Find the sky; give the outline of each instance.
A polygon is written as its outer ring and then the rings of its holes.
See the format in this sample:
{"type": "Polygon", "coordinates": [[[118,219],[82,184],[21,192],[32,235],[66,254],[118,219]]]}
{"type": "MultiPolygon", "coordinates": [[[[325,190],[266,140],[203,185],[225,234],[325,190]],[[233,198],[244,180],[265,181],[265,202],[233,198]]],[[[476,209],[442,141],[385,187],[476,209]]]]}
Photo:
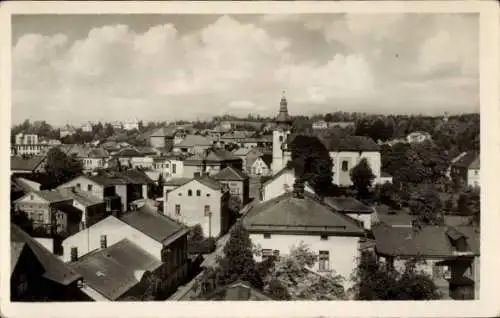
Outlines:
{"type": "Polygon", "coordinates": [[[135,119],[147,121],[200,120],[223,114],[273,116],[278,112],[281,95],[286,94],[290,115],[300,115],[344,111],[387,114],[402,113],[437,115],[479,111],[479,27],[477,14],[353,14],[334,13],[301,15],[89,15],[32,15],[12,17],[12,119],[14,124],[26,119],[41,120],[57,125],[82,123],[88,121],[123,121],[135,119]]]}

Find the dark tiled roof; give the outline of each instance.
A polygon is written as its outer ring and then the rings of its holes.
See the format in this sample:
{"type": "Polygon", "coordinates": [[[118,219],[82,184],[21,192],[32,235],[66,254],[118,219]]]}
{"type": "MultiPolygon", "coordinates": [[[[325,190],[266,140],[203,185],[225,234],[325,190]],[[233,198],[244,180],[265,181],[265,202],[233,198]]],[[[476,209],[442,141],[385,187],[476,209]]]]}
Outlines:
{"type": "Polygon", "coordinates": [[[20,157],[14,157],[16,156],[12,157],[11,158],[11,170],[33,171],[34,170],[44,161],[46,157],[42,157],[40,156],[36,157],[32,157],[28,159],[24,159],[20,157]]]}
{"type": "Polygon", "coordinates": [[[109,157],[109,154],[105,149],[101,148],[95,148],[90,151],[89,156],[91,158],[105,158],[109,157]]]}
{"type": "Polygon", "coordinates": [[[387,178],[391,178],[393,176],[387,172],[382,170],[381,173],[381,177],[387,178]]]}
{"type": "Polygon", "coordinates": [[[400,226],[412,226],[412,221],[416,218],[412,215],[408,213],[410,212],[406,209],[395,210],[391,208],[386,205],[375,205],[376,217],[379,222],[385,223],[386,225],[399,227],[400,226]]]}
{"type": "Polygon", "coordinates": [[[146,204],[140,210],[128,212],[121,216],[120,220],[126,223],[159,242],[164,242],[168,241],[174,237],[180,237],[186,230],[186,228],[168,217],[150,209],[146,204]]]}
{"type": "Polygon", "coordinates": [[[11,223],[11,242],[24,243],[30,248],[44,269],[45,270],[44,277],[63,285],[67,285],[81,278],[81,276],[59,259],[34,239],[15,225],[11,223]]]}
{"type": "Polygon", "coordinates": [[[273,300],[271,297],[265,294],[261,291],[253,287],[250,283],[242,281],[236,281],[232,283],[218,288],[214,291],[200,298],[207,300],[234,301],[245,301],[262,300],[260,301],[269,300],[273,300]]]}
{"type": "Polygon", "coordinates": [[[103,173],[99,175],[83,176],[99,184],[107,186],[112,185],[137,184],[151,184],[155,181],[148,177],[146,173],[138,170],[131,169],[120,172],[103,173]]]}
{"type": "Polygon", "coordinates": [[[19,259],[25,247],[26,246],[24,242],[11,242],[11,274],[13,273],[15,268],[17,265],[19,259]]]}
{"type": "Polygon", "coordinates": [[[203,146],[211,146],[214,142],[209,138],[198,135],[188,135],[178,144],[174,146],[180,148],[186,147],[203,146]]]}
{"type": "Polygon", "coordinates": [[[71,205],[62,205],[57,208],[57,209],[67,214],[69,220],[73,220],[79,222],[81,219],[83,212],[77,208],[71,205]]]}
{"type": "Polygon", "coordinates": [[[291,232],[305,232],[341,234],[354,235],[364,235],[364,230],[354,220],[334,210],[316,199],[310,194],[305,191],[303,199],[294,197],[292,193],[286,193],[268,201],[257,204],[249,209],[245,215],[243,221],[245,226],[249,231],[270,232],[278,231],[291,232]]]}
{"type": "Polygon", "coordinates": [[[191,181],[194,178],[174,178],[170,180],[165,182],[164,185],[167,186],[181,186],[191,181]]]}
{"type": "Polygon", "coordinates": [[[240,171],[230,166],[228,166],[212,177],[216,180],[238,181],[245,181],[248,177],[245,175],[240,171]]]}
{"type": "Polygon", "coordinates": [[[124,239],[106,249],[102,249],[86,255],[79,260],[70,264],[71,267],[82,275],[88,285],[110,300],[116,300],[125,293],[140,282],[140,278],[136,273],[143,273],[146,271],[153,271],[161,265],[161,261],[150,254],[137,245],[127,239],[124,239]]]}
{"type": "Polygon", "coordinates": [[[62,195],[57,191],[53,190],[43,190],[41,191],[34,191],[30,192],[51,203],[55,202],[59,202],[69,200],[71,199],[62,195]]]}
{"type": "Polygon", "coordinates": [[[214,190],[218,190],[222,189],[222,184],[221,184],[216,180],[209,176],[205,176],[196,178],[195,179],[204,185],[214,190]]]}
{"type": "Polygon", "coordinates": [[[272,154],[263,154],[262,159],[266,164],[269,167],[271,167],[272,161],[272,154]]]}
{"type": "Polygon", "coordinates": [[[57,190],[64,196],[72,199],[76,201],[86,207],[87,207],[99,204],[104,202],[104,201],[93,195],[90,192],[86,191],[79,191],[66,188],[62,188],[57,190]]]}
{"type": "Polygon", "coordinates": [[[479,154],[469,166],[469,169],[480,169],[480,157],[479,154]]]}
{"type": "Polygon", "coordinates": [[[114,156],[119,157],[140,157],[144,156],[142,153],[135,149],[131,148],[125,148],[127,149],[123,149],[117,152],[114,156]]]}
{"type": "Polygon", "coordinates": [[[325,197],[324,200],[325,203],[334,209],[340,212],[347,213],[374,213],[373,209],[365,205],[359,201],[351,197],[346,198],[338,197],[325,197]]]}
{"type": "Polygon", "coordinates": [[[457,257],[456,250],[452,243],[453,237],[462,236],[466,236],[471,252],[476,255],[479,255],[479,234],[471,227],[458,227],[450,231],[450,228],[446,226],[425,226],[418,230],[411,227],[391,227],[383,223],[381,223],[372,227],[372,231],[375,238],[377,252],[384,255],[401,256],[446,257],[457,257]],[[453,231],[453,235],[449,234],[453,231]]]}
{"type": "Polygon", "coordinates": [[[330,151],[379,151],[380,149],[379,145],[369,137],[359,136],[343,136],[334,140],[330,139],[326,141],[324,139],[325,147],[330,151]]]}
{"type": "Polygon", "coordinates": [[[218,163],[226,161],[241,160],[241,158],[237,157],[232,153],[226,150],[220,149],[216,150],[212,150],[206,155],[196,154],[190,157],[185,160],[185,165],[194,164],[200,164],[204,161],[208,163],[218,163]]]}

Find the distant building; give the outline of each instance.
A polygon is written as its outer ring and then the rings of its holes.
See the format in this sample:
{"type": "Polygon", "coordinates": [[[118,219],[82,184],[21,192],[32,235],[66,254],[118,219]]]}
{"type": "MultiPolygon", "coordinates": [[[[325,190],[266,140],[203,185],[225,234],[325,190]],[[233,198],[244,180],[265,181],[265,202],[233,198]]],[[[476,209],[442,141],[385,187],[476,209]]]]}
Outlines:
{"type": "Polygon", "coordinates": [[[355,122],[328,122],[328,128],[334,128],[349,129],[347,128],[355,129],[355,122]]]}
{"type": "Polygon", "coordinates": [[[361,202],[351,197],[325,197],[323,201],[327,205],[336,211],[341,213],[352,218],[361,222],[365,230],[370,230],[372,223],[372,214],[376,211],[371,207],[367,206],[361,202]]]}
{"type": "Polygon", "coordinates": [[[207,137],[199,135],[186,135],[183,140],[176,144],[173,148],[174,152],[182,153],[197,154],[202,154],[213,146],[214,141],[207,137]]]}
{"type": "Polygon", "coordinates": [[[327,122],[323,120],[318,120],[320,121],[315,122],[312,124],[312,128],[318,130],[322,129],[326,129],[328,128],[328,124],[327,122]]]}
{"type": "Polygon", "coordinates": [[[454,182],[459,182],[469,186],[476,187],[480,187],[480,154],[475,152],[464,152],[452,160],[449,170],[449,175],[454,182]]]}
{"type": "Polygon", "coordinates": [[[170,217],[189,226],[201,225],[205,237],[219,237],[227,232],[231,224],[231,219],[228,208],[229,191],[218,182],[210,177],[200,177],[202,178],[184,179],[182,184],[171,190],[165,190],[164,195],[164,213],[170,217]]]}
{"type": "Polygon", "coordinates": [[[45,167],[47,156],[37,156],[25,158],[14,156],[10,160],[10,164],[11,174],[30,174],[40,172],[45,172],[45,167]]]}
{"type": "Polygon", "coordinates": [[[174,128],[170,128],[162,127],[153,132],[149,137],[150,145],[151,147],[165,149],[167,152],[171,150],[173,145],[173,141],[175,133],[175,129],[174,128]]]}
{"type": "Polygon", "coordinates": [[[249,179],[247,175],[236,169],[230,166],[228,166],[212,177],[220,183],[227,186],[231,195],[237,197],[241,200],[242,206],[248,202],[249,198],[249,179]]]}
{"type": "Polygon", "coordinates": [[[283,148],[286,141],[291,132],[292,122],[288,114],[288,109],[287,107],[288,103],[285,96],[282,96],[280,103],[280,107],[278,115],[275,120],[275,126],[273,132],[273,140],[272,149],[273,156],[271,169],[273,174],[276,174],[280,171],[286,166],[288,159],[283,148]]]}
{"type": "Polygon", "coordinates": [[[162,156],[158,157],[153,157],[153,171],[161,173],[163,177],[167,180],[174,178],[179,178],[183,176],[183,172],[184,162],[179,157],[171,156],[162,156]]]}
{"type": "Polygon", "coordinates": [[[256,159],[262,157],[263,153],[260,149],[256,148],[240,148],[234,151],[233,150],[233,155],[241,159],[242,161],[243,168],[243,172],[249,173],[251,172],[250,170],[253,163],[256,159]]]}
{"type": "MultiPolygon", "coordinates": [[[[279,172],[266,181],[262,184],[261,193],[261,200],[266,201],[270,200],[284,194],[292,192],[294,183],[296,179],[294,169],[284,168],[279,172]]],[[[306,183],[305,187],[305,191],[309,193],[314,194],[314,189],[310,185],[306,183]]]]}
{"type": "Polygon", "coordinates": [[[49,149],[53,146],[47,143],[42,143],[38,135],[34,134],[26,134],[20,133],[15,136],[15,143],[12,147],[12,154],[14,155],[25,156],[23,155],[32,156],[43,155],[47,153],[49,149]]]}
{"type": "Polygon", "coordinates": [[[92,124],[90,123],[86,123],[81,126],[81,130],[84,132],[88,132],[86,133],[92,132],[93,128],[92,124]]]}
{"type": "Polygon", "coordinates": [[[134,120],[128,121],[127,121],[123,123],[123,129],[128,131],[133,130],[139,130],[139,123],[137,119],[134,120]]]}
{"type": "Polygon", "coordinates": [[[427,132],[423,132],[419,131],[417,132],[413,132],[408,135],[407,138],[406,137],[408,143],[421,143],[425,141],[432,140],[432,139],[431,135],[427,132]]]}
{"type": "Polygon", "coordinates": [[[216,150],[212,149],[203,154],[196,154],[184,160],[184,167],[183,169],[184,177],[194,177],[201,176],[205,174],[211,175],[215,175],[227,166],[231,166],[242,171],[242,160],[230,152],[222,149],[216,150]]]}
{"type": "Polygon", "coordinates": [[[64,127],[60,129],[60,138],[63,138],[67,136],[70,136],[76,133],[76,130],[72,127],[68,125],[65,125],[64,127]]]}

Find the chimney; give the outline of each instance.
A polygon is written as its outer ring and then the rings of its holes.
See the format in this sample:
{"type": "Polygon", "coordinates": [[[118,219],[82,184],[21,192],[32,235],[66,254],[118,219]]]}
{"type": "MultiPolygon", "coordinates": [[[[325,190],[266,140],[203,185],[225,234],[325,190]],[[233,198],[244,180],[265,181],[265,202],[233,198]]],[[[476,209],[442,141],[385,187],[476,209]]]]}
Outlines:
{"type": "Polygon", "coordinates": [[[304,186],[305,188],[304,181],[300,178],[296,178],[296,179],[293,185],[293,197],[298,198],[303,198],[304,196],[304,186]]]}
{"type": "Polygon", "coordinates": [[[100,238],[100,247],[103,249],[107,248],[107,236],[105,235],[101,235],[100,238]]]}
{"type": "Polygon", "coordinates": [[[76,262],[78,259],[78,252],[77,247],[71,247],[71,262],[76,262]]]}

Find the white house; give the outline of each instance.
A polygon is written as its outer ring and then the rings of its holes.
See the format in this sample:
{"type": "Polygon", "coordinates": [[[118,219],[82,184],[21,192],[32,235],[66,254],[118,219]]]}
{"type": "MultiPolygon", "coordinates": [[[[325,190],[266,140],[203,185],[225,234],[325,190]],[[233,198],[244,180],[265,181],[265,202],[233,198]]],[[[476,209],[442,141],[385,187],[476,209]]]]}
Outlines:
{"type": "Polygon", "coordinates": [[[226,233],[230,225],[230,221],[229,212],[227,208],[227,201],[229,197],[229,191],[225,190],[220,183],[209,177],[199,177],[201,178],[184,179],[182,184],[173,189],[166,187],[164,191],[164,213],[168,216],[188,226],[201,225],[203,232],[206,237],[218,237],[226,233]]]}
{"type": "Polygon", "coordinates": [[[267,159],[263,156],[255,158],[252,163],[251,161],[253,160],[248,160],[248,163],[250,167],[249,170],[249,174],[253,176],[267,176],[271,174],[271,167],[270,167],[272,159],[267,162],[264,160],[267,159]]]}
{"type": "Polygon", "coordinates": [[[427,132],[424,132],[418,131],[417,132],[413,132],[409,134],[408,134],[406,138],[408,143],[421,143],[425,141],[430,140],[432,139],[431,135],[427,132]]]}
{"type": "Polygon", "coordinates": [[[319,121],[313,123],[312,126],[313,129],[326,129],[328,128],[328,124],[327,122],[323,120],[319,120],[319,121]]]}
{"type": "Polygon", "coordinates": [[[167,157],[161,156],[163,157],[157,157],[153,158],[154,162],[153,163],[153,170],[162,174],[163,177],[167,180],[173,178],[179,178],[183,176],[183,169],[184,165],[183,161],[179,158],[175,157],[167,157]]]}
{"type": "MultiPolygon", "coordinates": [[[[283,169],[262,185],[261,192],[261,201],[267,201],[277,197],[283,194],[291,192],[293,188],[293,184],[295,183],[295,174],[293,170],[288,168],[283,169]]],[[[305,189],[308,193],[314,194],[314,191],[310,185],[306,184],[305,189]]]]}
{"type": "Polygon", "coordinates": [[[480,187],[480,156],[478,155],[470,165],[469,165],[467,173],[467,184],[472,187],[480,187]]]}
{"type": "Polygon", "coordinates": [[[139,128],[139,123],[136,118],[135,120],[127,121],[123,123],[123,129],[128,131],[131,130],[138,130],[139,128]]]}
{"type": "Polygon", "coordinates": [[[345,287],[351,287],[349,279],[356,266],[356,260],[359,254],[359,248],[360,240],[365,234],[363,227],[360,223],[320,202],[312,195],[297,187],[293,192],[283,194],[268,201],[259,203],[250,207],[243,217],[243,225],[250,234],[250,238],[259,252],[255,257],[258,260],[273,255],[277,256],[288,253],[291,247],[302,242],[318,255],[318,260],[312,269],[319,272],[334,271],[346,279],[345,287]]]}

